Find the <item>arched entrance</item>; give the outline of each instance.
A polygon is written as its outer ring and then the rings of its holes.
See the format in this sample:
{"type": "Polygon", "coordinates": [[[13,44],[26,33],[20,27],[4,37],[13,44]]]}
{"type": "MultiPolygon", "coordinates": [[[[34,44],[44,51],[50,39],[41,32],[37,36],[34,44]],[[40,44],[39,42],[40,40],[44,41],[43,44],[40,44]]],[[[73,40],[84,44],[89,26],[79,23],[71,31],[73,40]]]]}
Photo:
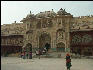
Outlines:
{"type": "Polygon", "coordinates": [[[65,44],[63,42],[59,42],[61,43],[58,43],[56,48],[58,52],[65,52],[65,44]]]}
{"type": "Polygon", "coordinates": [[[44,33],[40,35],[39,40],[39,49],[43,50],[42,49],[46,46],[47,43],[51,48],[51,38],[49,34],[45,33],[44,33]]]}

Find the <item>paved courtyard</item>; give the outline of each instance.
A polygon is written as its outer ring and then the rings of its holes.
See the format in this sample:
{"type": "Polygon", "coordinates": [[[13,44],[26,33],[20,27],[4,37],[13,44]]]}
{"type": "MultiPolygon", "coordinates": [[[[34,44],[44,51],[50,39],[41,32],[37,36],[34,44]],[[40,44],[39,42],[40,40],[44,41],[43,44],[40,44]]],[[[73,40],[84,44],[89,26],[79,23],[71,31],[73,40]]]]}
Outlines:
{"type": "MultiPolygon", "coordinates": [[[[15,57],[1,57],[1,70],[66,70],[65,61],[65,59],[61,58],[45,58],[37,59],[39,58],[27,59],[23,59],[15,57]]],[[[72,65],[71,70],[93,70],[93,59],[72,59],[72,65]]]]}

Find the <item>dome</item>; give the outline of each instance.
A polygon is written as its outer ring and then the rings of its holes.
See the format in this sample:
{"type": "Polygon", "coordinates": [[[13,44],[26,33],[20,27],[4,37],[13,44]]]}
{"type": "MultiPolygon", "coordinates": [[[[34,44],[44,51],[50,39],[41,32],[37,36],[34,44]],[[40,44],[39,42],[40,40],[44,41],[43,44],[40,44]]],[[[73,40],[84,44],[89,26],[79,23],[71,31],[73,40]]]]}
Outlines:
{"type": "Polygon", "coordinates": [[[66,10],[61,8],[57,13],[59,15],[70,15],[70,13],[68,13],[65,11],[66,10]]]}
{"type": "Polygon", "coordinates": [[[36,15],[37,18],[41,18],[45,16],[44,12],[41,12],[37,14],[36,15]]]}
{"type": "Polygon", "coordinates": [[[48,17],[52,17],[56,16],[56,14],[53,10],[52,8],[52,11],[47,11],[38,13],[36,16],[37,18],[48,17]]]}

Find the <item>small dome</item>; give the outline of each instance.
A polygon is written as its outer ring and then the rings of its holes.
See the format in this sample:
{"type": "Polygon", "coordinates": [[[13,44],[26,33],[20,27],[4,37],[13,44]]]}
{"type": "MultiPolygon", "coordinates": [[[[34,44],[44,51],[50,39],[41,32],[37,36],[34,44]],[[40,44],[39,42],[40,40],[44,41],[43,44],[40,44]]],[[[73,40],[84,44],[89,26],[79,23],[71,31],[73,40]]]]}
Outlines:
{"type": "Polygon", "coordinates": [[[57,13],[59,15],[67,15],[71,13],[68,13],[65,11],[66,10],[61,8],[57,13]]]}

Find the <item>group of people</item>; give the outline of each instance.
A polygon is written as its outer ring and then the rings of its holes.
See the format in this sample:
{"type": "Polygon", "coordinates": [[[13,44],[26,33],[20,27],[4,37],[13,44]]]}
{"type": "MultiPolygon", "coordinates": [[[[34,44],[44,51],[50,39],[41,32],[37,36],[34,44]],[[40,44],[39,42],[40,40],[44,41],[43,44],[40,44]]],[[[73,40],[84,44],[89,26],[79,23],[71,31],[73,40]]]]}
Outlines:
{"type": "Polygon", "coordinates": [[[27,58],[28,59],[32,59],[32,52],[28,52],[28,54],[26,51],[22,51],[24,52],[21,52],[21,58],[26,59],[27,58]]]}
{"type": "Polygon", "coordinates": [[[36,52],[36,55],[40,54],[41,55],[45,54],[47,51],[45,47],[44,49],[40,50],[42,49],[38,49],[36,52]]]}
{"type": "Polygon", "coordinates": [[[40,59],[40,55],[42,55],[46,54],[47,51],[45,47],[42,51],[41,49],[36,50],[36,55],[39,56],[39,60],[40,59]]]}
{"type": "MultiPolygon", "coordinates": [[[[69,53],[67,53],[66,56],[66,64],[67,70],[70,70],[71,65],[72,66],[71,62],[71,58],[69,53]]],[[[26,53],[28,52],[24,51],[21,53],[21,58],[25,59],[26,58],[32,59],[32,52],[26,53]]],[[[41,55],[45,54],[48,50],[47,48],[46,48],[41,49],[43,50],[39,49],[36,51],[36,55],[38,55],[40,60],[40,54],[41,55]]]]}

